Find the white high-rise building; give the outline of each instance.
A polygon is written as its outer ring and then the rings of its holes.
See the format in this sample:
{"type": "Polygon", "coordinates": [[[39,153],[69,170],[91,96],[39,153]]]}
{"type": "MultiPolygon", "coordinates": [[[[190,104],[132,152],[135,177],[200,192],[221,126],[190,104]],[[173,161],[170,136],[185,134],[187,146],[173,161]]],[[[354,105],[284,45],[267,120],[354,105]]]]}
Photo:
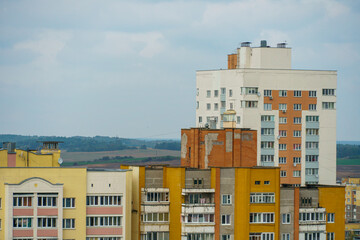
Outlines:
{"type": "Polygon", "coordinates": [[[236,110],[236,127],[256,129],[258,133],[258,153],[257,160],[259,166],[281,166],[281,183],[297,185],[314,184],[336,184],[336,100],[337,72],[325,70],[305,70],[291,69],[291,48],[287,48],[285,43],[281,43],[274,47],[267,46],[266,41],[261,41],[261,47],[250,47],[250,42],[245,42],[237,49],[237,53],[228,55],[228,70],[215,70],[197,71],[196,76],[197,95],[196,100],[196,127],[204,127],[207,123],[212,128],[223,128],[222,115],[228,109],[236,110]]]}

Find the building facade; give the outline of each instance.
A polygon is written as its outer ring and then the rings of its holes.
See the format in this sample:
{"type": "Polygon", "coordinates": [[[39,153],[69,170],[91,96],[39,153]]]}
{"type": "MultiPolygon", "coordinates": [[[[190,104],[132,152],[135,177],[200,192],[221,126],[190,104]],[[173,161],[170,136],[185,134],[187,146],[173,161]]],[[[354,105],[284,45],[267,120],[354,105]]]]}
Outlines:
{"type": "Polygon", "coordinates": [[[345,199],[346,217],[346,221],[349,222],[360,222],[360,178],[343,178],[342,181],[342,185],[346,186],[345,187],[345,199]]]}
{"type": "Polygon", "coordinates": [[[52,239],[127,240],[131,240],[131,171],[124,170],[100,171],[72,168],[19,168],[0,168],[0,239],[35,239],[44,240],[52,239]]]}
{"type": "Polygon", "coordinates": [[[337,71],[332,71],[291,69],[291,49],[282,44],[275,48],[266,46],[266,42],[262,41],[261,47],[250,47],[250,43],[243,43],[236,53],[228,56],[228,70],[218,70],[196,71],[196,127],[207,127],[219,129],[224,126],[223,118],[225,111],[230,109],[236,112],[236,127],[257,130],[257,162],[259,166],[281,166],[281,183],[297,186],[308,184],[336,184],[336,101],[337,71]]]}
{"type": "Polygon", "coordinates": [[[257,165],[256,156],[257,158],[257,131],[246,129],[236,129],[232,128],[222,129],[212,129],[193,128],[189,129],[181,129],[181,166],[186,167],[204,169],[211,167],[252,167],[257,165]]]}
{"type": "Polygon", "coordinates": [[[13,142],[4,142],[3,146],[0,150],[0,167],[59,167],[62,162],[60,155],[62,151],[58,147],[59,142],[53,141],[43,141],[42,146],[35,150],[28,149],[26,150],[20,149],[16,149],[16,144],[13,142]]]}

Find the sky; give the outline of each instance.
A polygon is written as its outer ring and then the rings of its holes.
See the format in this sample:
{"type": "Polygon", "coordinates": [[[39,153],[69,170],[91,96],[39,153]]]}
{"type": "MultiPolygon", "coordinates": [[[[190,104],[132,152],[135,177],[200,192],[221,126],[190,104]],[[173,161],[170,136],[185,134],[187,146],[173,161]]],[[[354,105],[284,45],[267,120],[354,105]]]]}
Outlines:
{"type": "Polygon", "coordinates": [[[227,54],[234,52],[241,42],[250,41],[257,47],[263,38],[271,47],[285,40],[292,49],[292,68],[297,69],[338,70],[337,107],[337,140],[360,140],[360,83],[359,79],[360,55],[360,0],[255,0],[233,1],[181,1],[61,0],[0,0],[0,101],[2,110],[0,116],[0,133],[8,134],[60,136],[114,136],[132,138],[180,138],[180,128],[195,127],[195,116],[196,70],[227,68],[227,54]]]}

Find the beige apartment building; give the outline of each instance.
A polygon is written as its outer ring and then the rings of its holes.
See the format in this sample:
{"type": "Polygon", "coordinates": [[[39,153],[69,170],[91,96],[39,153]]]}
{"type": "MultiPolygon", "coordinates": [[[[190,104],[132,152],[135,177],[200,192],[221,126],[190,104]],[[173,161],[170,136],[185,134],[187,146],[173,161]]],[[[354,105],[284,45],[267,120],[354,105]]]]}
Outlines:
{"type": "Polygon", "coordinates": [[[278,44],[277,47],[268,47],[266,41],[261,41],[261,47],[251,47],[249,42],[243,42],[235,54],[228,55],[228,69],[197,71],[196,76],[196,126],[218,129],[223,128],[223,114],[230,109],[235,113],[234,119],[236,128],[249,128],[257,131],[257,165],[262,166],[280,166],[281,183],[296,186],[308,184],[336,184],[336,101],[337,71],[328,70],[307,70],[291,69],[291,49],[283,43],[278,44]]]}

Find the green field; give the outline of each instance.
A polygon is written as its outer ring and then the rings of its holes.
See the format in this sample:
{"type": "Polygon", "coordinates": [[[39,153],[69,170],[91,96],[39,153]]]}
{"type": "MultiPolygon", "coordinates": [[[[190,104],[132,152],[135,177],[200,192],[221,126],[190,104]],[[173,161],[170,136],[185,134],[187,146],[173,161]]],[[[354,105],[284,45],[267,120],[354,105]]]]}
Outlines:
{"type": "Polygon", "coordinates": [[[360,165],[360,159],[337,159],[337,165],[360,165]]]}
{"type": "Polygon", "coordinates": [[[129,156],[136,158],[158,157],[163,156],[172,156],[180,158],[180,151],[167,150],[153,149],[129,149],[125,150],[115,151],[93,152],[70,152],[62,151],[61,156],[63,159],[65,164],[69,162],[75,162],[92,161],[103,158],[103,157],[108,156],[111,158],[118,156],[120,157],[129,156]]]}

